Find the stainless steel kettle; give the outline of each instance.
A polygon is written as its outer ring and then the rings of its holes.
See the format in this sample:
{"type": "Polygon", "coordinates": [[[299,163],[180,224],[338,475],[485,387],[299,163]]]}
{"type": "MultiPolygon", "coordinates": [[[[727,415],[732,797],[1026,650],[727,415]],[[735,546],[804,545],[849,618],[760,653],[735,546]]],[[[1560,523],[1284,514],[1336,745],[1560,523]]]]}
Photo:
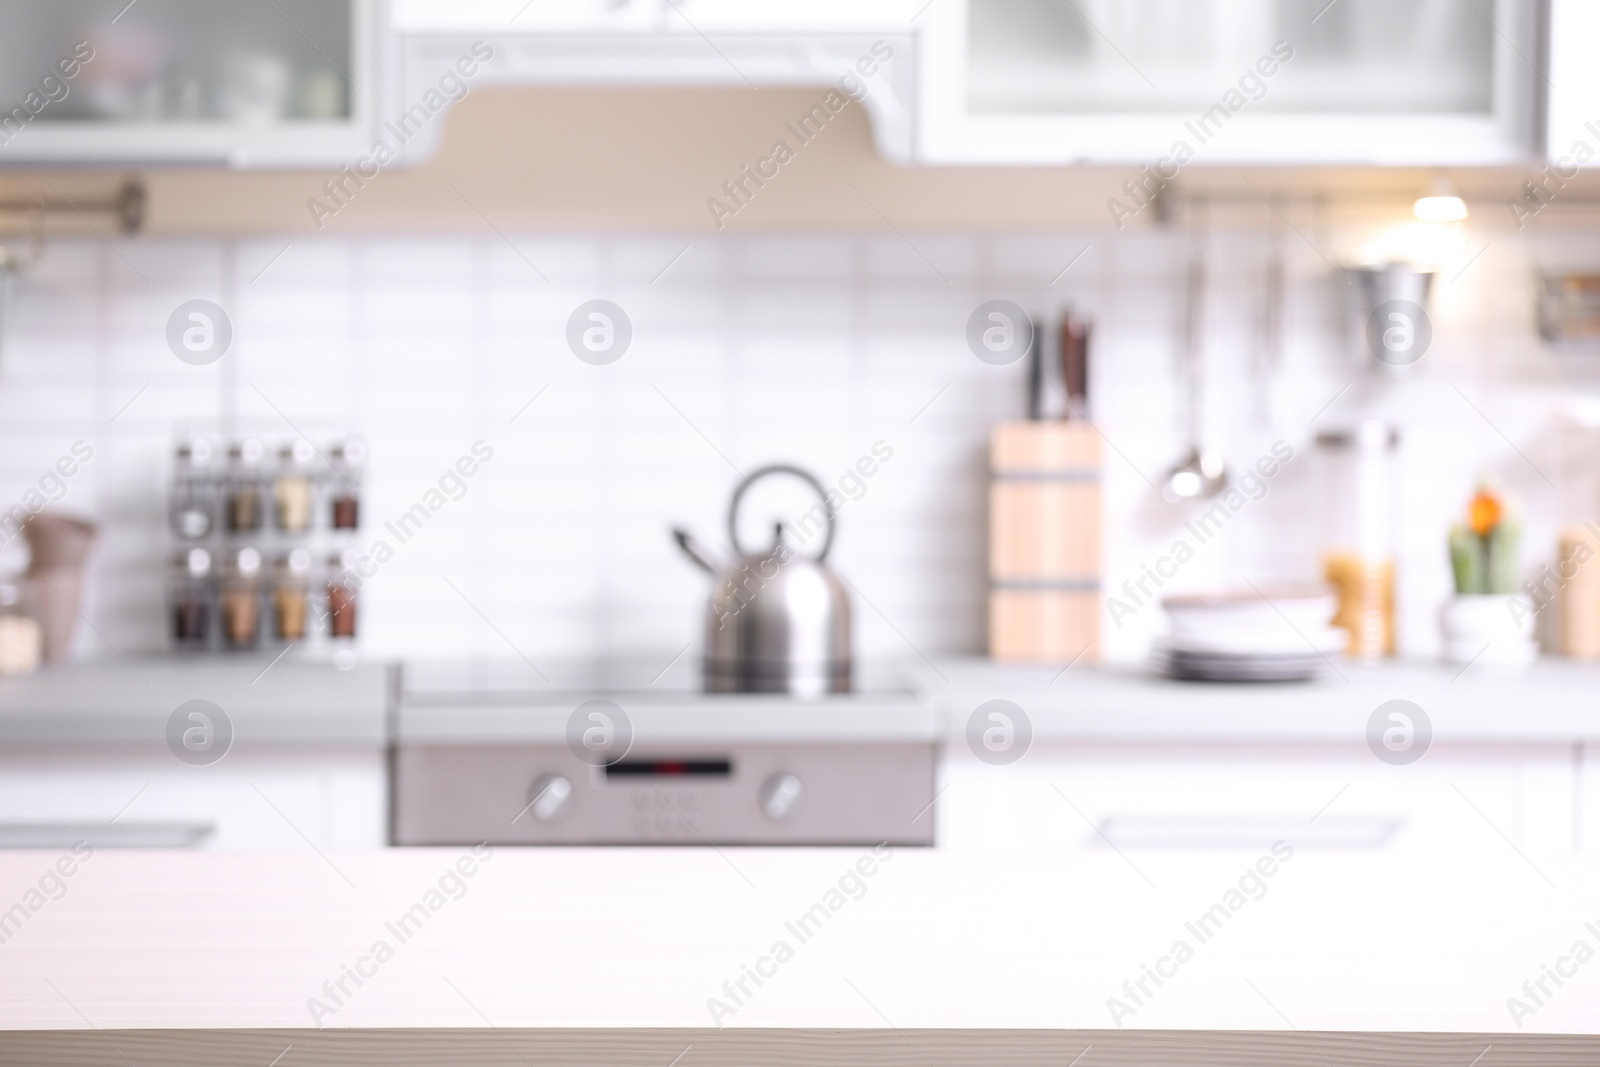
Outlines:
{"type": "Polygon", "coordinates": [[[731,498],[728,521],[730,541],[738,557],[723,567],[716,564],[685,529],[672,530],[678,545],[692,561],[713,575],[716,582],[708,604],[704,667],[706,692],[786,693],[806,697],[850,691],[852,684],[851,602],[842,581],[823,564],[835,536],[835,515],[824,489],[815,477],[798,467],[779,464],[755,470],[740,483],[731,498]],[[738,517],[742,497],[758,480],[777,473],[799,477],[813,489],[820,500],[792,524],[776,523],[772,545],[761,552],[747,552],[739,544],[738,517]],[[815,556],[800,554],[820,529],[824,535],[815,556]]]}

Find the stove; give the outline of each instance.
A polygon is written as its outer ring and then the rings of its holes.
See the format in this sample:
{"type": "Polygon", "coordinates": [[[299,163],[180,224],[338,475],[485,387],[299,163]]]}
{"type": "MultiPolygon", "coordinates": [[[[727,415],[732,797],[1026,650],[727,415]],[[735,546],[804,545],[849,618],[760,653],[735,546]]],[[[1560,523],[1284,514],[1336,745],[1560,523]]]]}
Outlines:
{"type": "Polygon", "coordinates": [[[411,665],[402,670],[395,728],[392,840],[399,845],[782,845],[932,845],[936,767],[942,724],[932,703],[892,673],[863,671],[859,691],[804,700],[782,695],[708,694],[695,690],[692,670],[652,677],[648,662],[555,669],[522,665],[411,665]]]}

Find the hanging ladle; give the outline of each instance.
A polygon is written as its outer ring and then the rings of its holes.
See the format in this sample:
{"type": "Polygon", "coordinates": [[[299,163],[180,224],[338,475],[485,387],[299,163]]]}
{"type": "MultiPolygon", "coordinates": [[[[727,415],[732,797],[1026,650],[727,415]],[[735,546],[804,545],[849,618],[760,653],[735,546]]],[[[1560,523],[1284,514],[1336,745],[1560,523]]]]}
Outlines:
{"type": "Polygon", "coordinates": [[[1203,446],[1203,398],[1204,390],[1202,337],[1205,278],[1204,243],[1197,240],[1188,269],[1186,291],[1186,329],[1184,358],[1182,373],[1185,389],[1185,421],[1188,446],[1185,455],[1166,475],[1162,488],[1164,498],[1173,503],[1213,497],[1227,485],[1226,465],[1221,455],[1203,446]]]}

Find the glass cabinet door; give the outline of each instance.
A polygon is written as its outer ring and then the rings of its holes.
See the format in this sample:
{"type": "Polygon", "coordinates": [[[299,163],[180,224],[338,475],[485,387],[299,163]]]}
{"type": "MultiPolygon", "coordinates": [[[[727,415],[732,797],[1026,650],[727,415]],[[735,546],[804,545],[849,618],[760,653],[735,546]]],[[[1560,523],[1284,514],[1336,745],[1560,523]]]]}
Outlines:
{"type": "Polygon", "coordinates": [[[953,0],[933,19],[928,42],[929,147],[1010,152],[1021,160],[1136,159],[1165,153],[1185,132],[1182,125],[1208,113],[1230,131],[1207,148],[1215,162],[1284,160],[1367,162],[1508,162],[1533,148],[1534,106],[1545,77],[1537,67],[1540,4],[1535,0],[953,0]],[[1023,138],[1009,146],[994,137],[1023,138]]]}
{"type": "Polygon", "coordinates": [[[1229,0],[970,0],[968,15],[969,74],[968,103],[972,112],[1202,112],[1264,55],[1276,58],[1274,75],[1260,78],[1251,107],[1268,112],[1327,113],[1421,112],[1490,115],[1493,109],[1493,28],[1467,0],[1229,0]]]}
{"type": "Polygon", "coordinates": [[[293,162],[345,156],[353,131],[371,129],[373,45],[368,0],[140,0],[124,6],[126,0],[0,0],[0,161],[244,161],[253,153],[293,162]]]}

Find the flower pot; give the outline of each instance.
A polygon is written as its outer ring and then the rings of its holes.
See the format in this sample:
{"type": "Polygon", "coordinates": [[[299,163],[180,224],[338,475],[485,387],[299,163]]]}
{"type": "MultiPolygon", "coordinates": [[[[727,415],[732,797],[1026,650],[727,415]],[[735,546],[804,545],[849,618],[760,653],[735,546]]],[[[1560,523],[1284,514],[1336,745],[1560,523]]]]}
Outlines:
{"type": "Polygon", "coordinates": [[[1445,662],[1461,665],[1474,664],[1487,668],[1519,669],[1533,663],[1539,655],[1535,637],[1536,617],[1534,607],[1525,596],[1505,594],[1458,595],[1445,603],[1439,612],[1445,662]]]}

